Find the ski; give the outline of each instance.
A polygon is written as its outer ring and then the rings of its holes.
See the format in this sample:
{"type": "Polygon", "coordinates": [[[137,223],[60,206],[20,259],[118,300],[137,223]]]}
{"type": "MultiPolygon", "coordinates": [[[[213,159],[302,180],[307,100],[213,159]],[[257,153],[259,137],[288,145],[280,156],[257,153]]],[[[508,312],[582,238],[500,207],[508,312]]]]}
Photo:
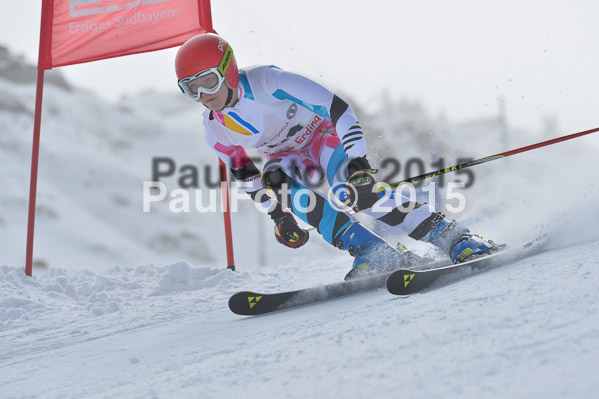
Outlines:
{"type": "Polygon", "coordinates": [[[455,278],[466,277],[478,270],[487,269],[504,264],[508,262],[532,255],[541,251],[546,240],[546,236],[541,236],[516,247],[503,249],[491,254],[462,263],[424,270],[418,270],[402,269],[392,272],[389,276],[386,283],[387,289],[391,294],[405,296],[419,292],[434,285],[436,287],[454,280],[455,278]]]}
{"type": "Polygon", "coordinates": [[[229,298],[229,307],[232,312],[241,315],[257,315],[327,300],[352,294],[371,290],[384,287],[386,280],[390,273],[378,275],[346,282],[342,282],[286,292],[274,293],[260,293],[248,291],[244,291],[236,293],[229,298]]]}
{"type": "MultiPolygon", "coordinates": [[[[358,278],[352,280],[285,292],[273,293],[261,293],[249,291],[244,291],[233,294],[229,300],[229,308],[235,314],[247,316],[258,315],[324,301],[349,295],[384,288],[387,280],[392,271],[389,272],[358,278]]],[[[446,261],[436,261],[426,264],[427,267],[441,266],[446,261]]]]}
{"type": "Polygon", "coordinates": [[[229,299],[229,307],[232,312],[239,315],[248,316],[259,315],[325,301],[350,295],[374,290],[386,287],[392,294],[401,295],[408,295],[426,288],[439,280],[443,277],[464,270],[475,270],[533,253],[540,249],[545,237],[540,237],[516,248],[506,249],[484,257],[460,264],[446,266],[448,261],[436,261],[423,265],[419,265],[418,269],[404,269],[358,278],[353,280],[284,292],[268,293],[263,293],[251,291],[243,291],[233,294],[229,299]]]}

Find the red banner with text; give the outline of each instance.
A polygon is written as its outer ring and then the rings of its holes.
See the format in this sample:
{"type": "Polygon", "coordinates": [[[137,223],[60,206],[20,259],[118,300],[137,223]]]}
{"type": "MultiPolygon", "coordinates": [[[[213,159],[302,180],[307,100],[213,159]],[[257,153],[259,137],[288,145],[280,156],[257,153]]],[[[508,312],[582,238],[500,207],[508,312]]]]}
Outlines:
{"type": "Polygon", "coordinates": [[[38,69],[50,69],[56,67],[139,53],[154,51],[181,45],[189,38],[202,32],[213,31],[211,19],[210,0],[42,0],[42,18],[38,69]]]}

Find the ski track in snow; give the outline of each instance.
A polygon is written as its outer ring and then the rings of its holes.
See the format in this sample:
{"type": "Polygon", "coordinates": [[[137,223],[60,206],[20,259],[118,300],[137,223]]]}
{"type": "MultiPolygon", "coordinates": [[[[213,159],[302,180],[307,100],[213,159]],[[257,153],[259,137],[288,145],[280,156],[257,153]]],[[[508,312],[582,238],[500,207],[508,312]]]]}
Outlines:
{"type": "MultiPolygon", "coordinates": [[[[495,397],[592,398],[599,387],[595,374],[599,345],[597,288],[599,284],[599,242],[590,242],[553,250],[460,280],[426,293],[400,299],[380,290],[318,304],[251,318],[232,315],[225,306],[229,295],[241,289],[270,285],[273,290],[298,288],[301,280],[284,268],[270,272],[234,273],[227,270],[191,266],[184,262],[163,266],[148,265],[135,268],[113,268],[102,274],[83,271],[54,270],[30,280],[17,267],[0,267],[0,283],[3,294],[0,303],[0,384],[3,398],[38,397],[140,397],[191,397],[214,398],[242,396],[251,398],[278,397],[495,397]]],[[[315,263],[304,265],[308,272],[319,266],[315,263]]]]}

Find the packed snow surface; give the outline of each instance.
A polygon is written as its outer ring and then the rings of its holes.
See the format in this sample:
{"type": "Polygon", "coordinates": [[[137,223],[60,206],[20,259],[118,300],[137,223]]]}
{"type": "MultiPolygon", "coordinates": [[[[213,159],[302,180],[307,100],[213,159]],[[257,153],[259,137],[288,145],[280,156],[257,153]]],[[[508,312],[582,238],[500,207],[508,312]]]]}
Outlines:
{"type": "Polygon", "coordinates": [[[0,381],[3,398],[55,397],[59,398],[150,397],[252,398],[359,397],[462,397],[593,398],[599,388],[596,372],[599,360],[599,241],[587,241],[549,249],[545,252],[428,292],[401,299],[380,290],[258,317],[240,317],[229,312],[226,305],[228,296],[240,289],[282,290],[301,287],[300,275],[320,272],[322,262],[312,261],[266,271],[238,272],[206,267],[194,267],[183,261],[165,266],[146,265],[133,268],[116,267],[101,273],[55,269],[31,280],[18,267],[0,267],[0,381]]]}

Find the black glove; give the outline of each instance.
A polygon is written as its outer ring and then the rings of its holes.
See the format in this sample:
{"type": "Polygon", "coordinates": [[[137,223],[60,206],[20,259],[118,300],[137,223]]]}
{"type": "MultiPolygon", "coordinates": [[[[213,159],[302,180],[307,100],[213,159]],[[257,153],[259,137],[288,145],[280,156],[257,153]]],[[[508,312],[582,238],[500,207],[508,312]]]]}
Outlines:
{"type": "Polygon", "coordinates": [[[355,158],[349,161],[347,168],[349,177],[346,185],[347,199],[346,203],[356,212],[372,207],[378,201],[379,197],[374,187],[378,183],[374,175],[379,171],[376,169],[372,169],[367,159],[364,155],[363,157],[355,158]]]}
{"type": "Polygon", "coordinates": [[[355,172],[365,170],[373,170],[370,165],[368,159],[367,161],[366,156],[361,156],[363,157],[354,158],[350,160],[347,166],[348,174],[348,176],[352,176],[355,172]]]}
{"type": "Polygon", "coordinates": [[[292,213],[281,211],[278,205],[274,211],[269,214],[275,223],[275,229],[274,227],[275,236],[278,242],[290,248],[299,248],[307,242],[309,238],[309,232],[299,227],[292,213]]]}

